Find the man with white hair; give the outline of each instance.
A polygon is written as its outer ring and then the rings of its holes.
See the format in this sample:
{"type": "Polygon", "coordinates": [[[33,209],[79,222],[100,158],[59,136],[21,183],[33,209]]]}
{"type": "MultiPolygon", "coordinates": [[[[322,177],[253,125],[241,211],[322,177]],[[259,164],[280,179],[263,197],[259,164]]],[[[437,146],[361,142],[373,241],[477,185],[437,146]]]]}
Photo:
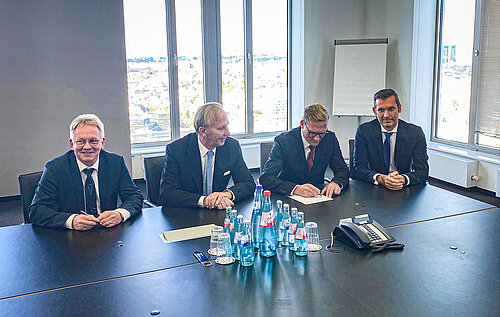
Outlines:
{"type": "Polygon", "coordinates": [[[77,230],[88,230],[98,225],[108,228],[113,227],[142,211],[143,198],[130,176],[123,157],[103,150],[105,140],[103,123],[95,114],[83,114],[74,119],[70,125],[70,137],[69,142],[71,150],[47,162],[42,176],[29,209],[31,222],[36,225],[50,227],[58,227],[77,230]],[[121,205],[117,207],[118,197],[122,201],[121,205]]]}

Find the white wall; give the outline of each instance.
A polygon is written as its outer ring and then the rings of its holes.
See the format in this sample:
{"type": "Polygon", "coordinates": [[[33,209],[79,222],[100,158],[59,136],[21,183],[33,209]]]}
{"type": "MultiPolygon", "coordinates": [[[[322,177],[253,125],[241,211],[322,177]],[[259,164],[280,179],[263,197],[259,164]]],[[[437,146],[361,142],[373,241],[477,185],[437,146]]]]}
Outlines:
{"type": "Polygon", "coordinates": [[[122,154],[130,167],[130,146],[123,23],[122,1],[76,0],[34,1],[2,0],[0,4],[0,145],[0,197],[18,195],[17,174],[42,170],[46,161],[68,150],[69,124],[79,113],[96,113],[104,122],[106,134],[106,149],[122,154]]]}

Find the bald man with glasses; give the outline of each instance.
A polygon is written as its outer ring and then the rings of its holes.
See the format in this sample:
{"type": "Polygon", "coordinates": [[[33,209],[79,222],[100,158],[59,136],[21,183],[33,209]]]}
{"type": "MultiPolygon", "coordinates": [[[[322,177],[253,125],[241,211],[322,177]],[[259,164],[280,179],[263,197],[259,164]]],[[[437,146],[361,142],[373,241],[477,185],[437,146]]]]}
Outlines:
{"type": "Polygon", "coordinates": [[[295,194],[304,197],[312,197],[320,194],[330,197],[340,194],[342,189],[349,185],[349,171],[343,158],[339,144],[335,134],[327,129],[329,114],[321,104],[313,104],[306,107],[299,127],[283,133],[276,137],[269,157],[264,167],[263,173],[260,177],[260,182],[265,189],[287,195],[295,194]],[[325,184],[324,177],[328,165],[334,173],[334,177],[331,182],[325,184]]]}

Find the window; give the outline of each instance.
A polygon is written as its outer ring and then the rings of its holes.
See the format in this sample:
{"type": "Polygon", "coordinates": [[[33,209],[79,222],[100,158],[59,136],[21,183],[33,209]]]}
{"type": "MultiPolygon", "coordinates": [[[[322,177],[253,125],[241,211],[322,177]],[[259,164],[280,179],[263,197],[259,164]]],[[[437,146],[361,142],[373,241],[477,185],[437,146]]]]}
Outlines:
{"type": "Polygon", "coordinates": [[[231,133],[239,137],[250,137],[286,130],[288,126],[289,109],[288,104],[288,8],[291,0],[145,0],[124,0],[125,41],[126,45],[131,140],[134,146],[151,145],[155,143],[164,143],[194,131],[193,122],[196,109],[205,102],[214,101],[222,103],[229,117],[231,133]]]}
{"type": "Polygon", "coordinates": [[[495,1],[483,0],[441,0],[439,8],[438,41],[436,59],[436,80],[433,134],[433,139],[442,142],[460,145],[466,145],[470,148],[483,150],[487,152],[497,152],[500,147],[500,89],[500,44],[500,23],[497,17],[500,15],[500,4],[495,1]]]}

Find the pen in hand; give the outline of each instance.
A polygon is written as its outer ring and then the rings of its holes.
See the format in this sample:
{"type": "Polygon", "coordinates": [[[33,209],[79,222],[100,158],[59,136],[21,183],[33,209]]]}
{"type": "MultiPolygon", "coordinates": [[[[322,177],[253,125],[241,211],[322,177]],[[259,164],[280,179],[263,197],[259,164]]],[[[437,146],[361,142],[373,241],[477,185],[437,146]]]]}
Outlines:
{"type": "MultiPolygon", "coordinates": [[[[88,213],[82,210],[79,212],[84,215],[90,216],[88,213]]],[[[98,219],[98,223],[102,226],[102,225],[98,219]]]]}

